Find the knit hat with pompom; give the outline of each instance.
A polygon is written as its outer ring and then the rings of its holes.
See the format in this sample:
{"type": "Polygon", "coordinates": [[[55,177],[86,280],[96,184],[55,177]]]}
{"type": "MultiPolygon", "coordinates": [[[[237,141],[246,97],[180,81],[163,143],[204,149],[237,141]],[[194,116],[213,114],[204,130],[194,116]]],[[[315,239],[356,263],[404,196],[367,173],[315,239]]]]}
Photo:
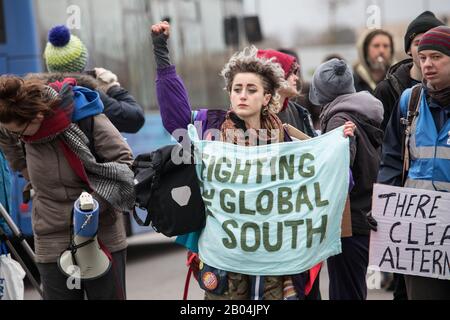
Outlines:
{"type": "Polygon", "coordinates": [[[49,31],[48,40],[44,54],[44,58],[46,61],[48,72],[72,72],[79,73],[83,72],[87,64],[88,56],[88,50],[82,42],[77,36],[71,34],[69,29],[64,24],[53,28],[49,31]]]}

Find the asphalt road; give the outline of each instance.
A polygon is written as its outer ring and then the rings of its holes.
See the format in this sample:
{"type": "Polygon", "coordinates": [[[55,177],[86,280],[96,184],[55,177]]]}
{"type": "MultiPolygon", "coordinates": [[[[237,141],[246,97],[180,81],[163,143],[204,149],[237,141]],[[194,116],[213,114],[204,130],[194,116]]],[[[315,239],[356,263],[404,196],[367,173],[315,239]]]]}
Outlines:
{"type": "MultiPolygon", "coordinates": [[[[135,300],[181,300],[183,295],[184,286],[187,272],[186,261],[186,251],[177,245],[173,244],[172,240],[153,234],[130,239],[130,245],[128,250],[127,277],[127,293],[128,299],[135,300]]],[[[369,290],[368,297],[369,300],[392,300],[392,293],[381,290],[369,290]]],[[[203,292],[192,277],[189,293],[189,300],[203,300],[203,292]]],[[[328,300],[328,276],[325,268],[321,273],[320,283],[322,296],[323,300],[328,300]]],[[[27,285],[25,293],[25,299],[32,300],[36,300],[40,298],[31,286],[27,285]]]]}

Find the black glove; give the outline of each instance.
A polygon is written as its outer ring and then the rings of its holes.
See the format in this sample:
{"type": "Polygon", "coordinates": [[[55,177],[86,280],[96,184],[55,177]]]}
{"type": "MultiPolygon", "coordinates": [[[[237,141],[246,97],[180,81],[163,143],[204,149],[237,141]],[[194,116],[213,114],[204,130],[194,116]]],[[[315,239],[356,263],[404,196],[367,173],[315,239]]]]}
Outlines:
{"type": "Polygon", "coordinates": [[[377,232],[377,228],[378,224],[374,217],[373,219],[372,213],[371,211],[366,215],[368,224],[371,230],[377,232]]]}
{"type": "Polygon", "coordinates": [[[171,65],[169,53],[169,50],[167,44],[168,37],[164,33],[158,34],[157,35],[153,33],[152,34],[152,41],[153,43],[155,60],[158,68],[161,69],[161,68],[165,68],[171,65]]]}

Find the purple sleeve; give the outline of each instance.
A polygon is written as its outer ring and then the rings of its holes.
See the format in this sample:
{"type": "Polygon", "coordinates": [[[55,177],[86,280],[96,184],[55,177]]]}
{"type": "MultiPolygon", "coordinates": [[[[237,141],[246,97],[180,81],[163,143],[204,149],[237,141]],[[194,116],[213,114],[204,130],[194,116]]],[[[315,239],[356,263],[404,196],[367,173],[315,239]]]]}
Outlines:
{"type": "Polygon", "coordinates": [[[202,132],[198,134],[200,134],[204,139],[204,135],[208,129],[207,124],[208,109],[200,109],[197,113],[195,119],[195,121],[200,122],[202,126],[202,132]]]}
{"type": "Polygon", "coordinates": [[[157,69],[156,89],[157,93],[157,97],[163,124],[167,131],[172,134],[176,129],[187,128],[191,121],[191,107],[189,103],[188,93],[181,78],[177,75],[175,66],[172,65],[166,68],[157,69]]]}
{"type": "Polygon", "coordinates": [[[349,188],[348,192],[350,193],[354,187],[355,185],[354,179],[353,176],[351,169],[349,169],[349,188]]]}

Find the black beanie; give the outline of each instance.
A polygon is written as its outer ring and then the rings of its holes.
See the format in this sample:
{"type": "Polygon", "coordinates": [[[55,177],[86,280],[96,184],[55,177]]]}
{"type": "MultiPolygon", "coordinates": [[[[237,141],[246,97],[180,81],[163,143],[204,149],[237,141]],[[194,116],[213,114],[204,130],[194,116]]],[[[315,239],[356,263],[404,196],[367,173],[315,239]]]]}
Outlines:
{"type": "Polygon", "coordinates": [[[439,26],[446,25],[436,17],[433,12],[426,11],[421,14],[414,20],[410,24],[407,29],[405,37],[405,52],[408,53],[413,40],[418,34],[426,33],[429,30],[439,26]]]}

